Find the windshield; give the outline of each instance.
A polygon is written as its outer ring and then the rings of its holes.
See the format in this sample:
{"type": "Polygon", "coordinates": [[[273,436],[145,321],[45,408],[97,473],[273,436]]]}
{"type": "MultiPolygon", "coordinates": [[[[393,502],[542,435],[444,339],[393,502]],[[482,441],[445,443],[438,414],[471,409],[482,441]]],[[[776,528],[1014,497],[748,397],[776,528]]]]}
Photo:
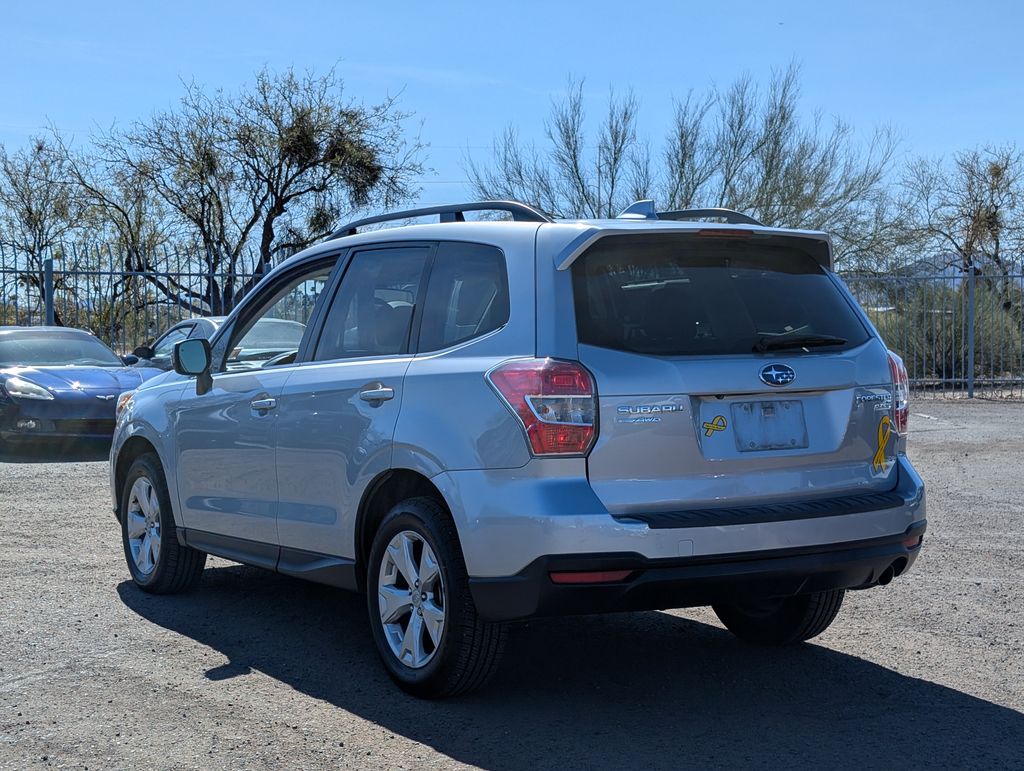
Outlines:
{"type": "Polygon", "coordinates": [[[673,236],[605,237],[572,266],[578,334],[581,343],[653,355],[697,355],[744,354],[786,349],[827,352],[846,349],[866,342],[869,335],[853,308],[813,257],[795,248],[747,239],[705,239],[673,236]]]}
{"type": "Polygon", "coordinates": [[[124,366],[122,361],[102,342],[91,336],[83,333],[52,331],[20,331],[0,335],[0,366],[124,366]]]}

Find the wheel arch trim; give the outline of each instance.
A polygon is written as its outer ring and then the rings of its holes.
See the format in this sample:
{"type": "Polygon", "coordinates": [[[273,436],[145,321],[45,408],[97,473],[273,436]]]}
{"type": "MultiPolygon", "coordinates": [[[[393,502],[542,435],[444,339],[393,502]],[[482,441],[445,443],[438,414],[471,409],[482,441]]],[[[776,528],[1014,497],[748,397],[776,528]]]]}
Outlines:
{"type": "Polygon", "coordinates": [[[111,458],[111,480],[114,502],[115,516],[120,520],[120,511],[124,482],[132,462],[143,454],[150,453],[155,454],[165,477],[172,509],[172,513],[176,526],[181,527],[182,523],[179,515],[178,506],[177,486],[173,484],[168,471],[169,466],[159,436],[154,436],[143,423],[134,423],[118,432],[121,436],[117,439],[111,458]]]}
{"type": "Polygon", "coordinates": [[[376,530],[376,526],[396,503],[406,498],[424,496],[437,499],[452,516],[452,511],[448,500],[437,484],[437,477],[426,476],[421,469],[400,466],[387,469],[379,473],[365,486],[357,508],[354,531],[353,553],[355,558],[357,575],[360,589],[364,588],[366,567],[372,542],[372,535],[376,530]]]}

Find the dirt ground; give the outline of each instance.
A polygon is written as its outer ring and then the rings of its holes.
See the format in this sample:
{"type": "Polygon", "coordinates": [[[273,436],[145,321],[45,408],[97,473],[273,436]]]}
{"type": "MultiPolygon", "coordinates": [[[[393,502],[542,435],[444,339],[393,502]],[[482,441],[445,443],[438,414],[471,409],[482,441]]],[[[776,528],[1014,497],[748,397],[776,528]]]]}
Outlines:
{"type": "Polygon", "coordinates": [[[485,692],[459,700],[431,704],[405,696],[390,684],[376,658],[360,597],[212,559],[197,594],[150,598],[130,584],[110,504],[105,463],[0,463],[0,768],[438,768],[472,766],[490,769],[701,767],[1024,767],[1024,403],[919,401],[912,416],[911,456],[927,483],[930,528],[915,569],[886,588],[850,593],[836,623],[813,643],[785,650],[764,650],[737,643],[705,609],[537,621],[514,629],[500,675],[485,692]]]}

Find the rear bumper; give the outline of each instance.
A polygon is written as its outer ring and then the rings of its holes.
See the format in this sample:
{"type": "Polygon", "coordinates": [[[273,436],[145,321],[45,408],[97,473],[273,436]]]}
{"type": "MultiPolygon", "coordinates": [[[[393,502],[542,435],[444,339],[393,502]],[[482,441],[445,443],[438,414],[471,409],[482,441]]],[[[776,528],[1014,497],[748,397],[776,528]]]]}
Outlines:
{"type": "MultiPolygon", "coordinates": [[[[633,555],[668,566],[674,560],[687,564],[727,559],[732,555],[745,555],[749,558],[801,549],[826,550],[833,546],[902,536],[911,526],[927,518],[924,484],[904,455],[898,458],[895,488],[885,493],[864,494],[842,499],[778,502],[755,507],[621,515],[615,516],[607,510],[588,482],[584,459],[535,460],[520,469],[446,472],[433,477],[455,520],[469,576],[474,579],[515,577],[540,559],[560,555],[633,555]]],[[[639,479],[628,484],[643,485],[639,479]]]]}
{"type": "Polygon", "coordinates": [[[551,615],[661,609],[708,605],[748,595],[783,597],[835,589],[868,588],[907,572],[919,554],[927,522],[920,520],[900,534],[855,542],[696,558],[649,559],[634,553],[578,554],[539,557],[515,576],[495,578],[470,578],[470,590],[479,613],[488,620],[499,621],[551,615]],[[550,574],[566,572],[623,571],[631,571],[623,580],[605,583],[579,584],[554,583],[550,574]]]}

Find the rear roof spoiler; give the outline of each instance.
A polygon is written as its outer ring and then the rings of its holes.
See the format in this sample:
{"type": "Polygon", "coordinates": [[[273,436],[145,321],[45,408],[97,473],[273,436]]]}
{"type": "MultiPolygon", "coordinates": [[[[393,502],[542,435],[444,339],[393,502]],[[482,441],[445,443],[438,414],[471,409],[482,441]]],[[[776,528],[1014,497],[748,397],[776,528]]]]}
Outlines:
{"type": "Polygon", "coordinates": [[[769,228],[762,226],[750,226],[738,228],[734,225],[707,223],[699,226],[653,222],[648,222],[645,217],[644,223],[610,227],[597,225],[589,226],[584,225],[578,235],[556,253],[554,259],[555,267],[559,270],[567,270],[579,256],[601,239],[616,236],[638,236],[655,233],[685,237],[715,237],[714,231],[721,231],[722,237],[732,238],[749,233],[749,238],[789,242],[793,246],[805,251],[825,269],[831,271],[833,267],[832,245],[830,236],[825,232],[769,228]]]}
{"type": "Polygon", "coordinates": [[[682,220],[716,218],[724,219],[728,224],[743,224],[759,226],[763,227],[763,223],[750,216],[728,208],[703,208],[667,211],[657,211],[653,200],[643,199],[635,202],[622,211],[617,218],[622,219],[667,220],[682,220]]]}

